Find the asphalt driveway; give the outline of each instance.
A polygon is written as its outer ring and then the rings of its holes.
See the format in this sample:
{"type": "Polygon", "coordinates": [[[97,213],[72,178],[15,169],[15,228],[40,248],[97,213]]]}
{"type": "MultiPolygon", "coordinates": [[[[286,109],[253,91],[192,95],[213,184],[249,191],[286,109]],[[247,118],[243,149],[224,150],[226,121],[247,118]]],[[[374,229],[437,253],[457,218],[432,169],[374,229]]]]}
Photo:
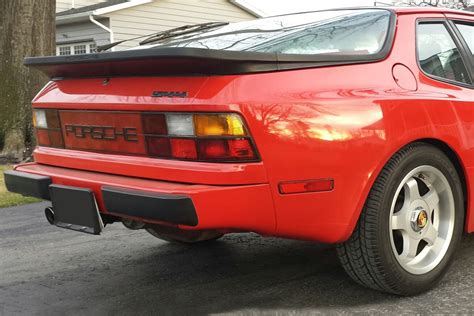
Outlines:
{"type": "Polygon", "coordinates": [[[193,314],[226,313],[340,313],[370,312],[377,313],[474,313],[474,237],[466,237],[452,270],[439,287],[429,293],[413,298],[402,298],[364,289],[353,283],[339,266],[333,249],[304,242],[262,237],[254,234],[231,234],[209,246],[181,246],[163,242],[142,231],[131,231],[116,223],[107,227],[100,237],[65,230],[48,225],[43,217],[44,202],[20,207],[0,209],[0,315],[23,314],[134,314],[138,313],[193,314]]]}

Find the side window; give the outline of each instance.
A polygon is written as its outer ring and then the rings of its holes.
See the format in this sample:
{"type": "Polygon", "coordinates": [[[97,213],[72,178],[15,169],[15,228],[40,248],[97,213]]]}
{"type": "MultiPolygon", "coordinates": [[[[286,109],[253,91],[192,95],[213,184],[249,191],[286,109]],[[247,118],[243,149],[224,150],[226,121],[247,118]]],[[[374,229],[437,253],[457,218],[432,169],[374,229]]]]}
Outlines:
{"type": "Polygon", "coordinates": [[[417,39],[418,57],[421,68],[427,74],[441,78],[462,83],[470,83],[469,75],[461,57],[461,55],[452,37],[443,23],[422,23],[418,25],[417,32],[417,39]]]}
{"type": "Polygon", "coordinates": [[[474,24],[470,24],[458,22],[455,22],[456,26],[462,35],[466,42],[470,50],[472,55],[474,55],[474,24]]]}

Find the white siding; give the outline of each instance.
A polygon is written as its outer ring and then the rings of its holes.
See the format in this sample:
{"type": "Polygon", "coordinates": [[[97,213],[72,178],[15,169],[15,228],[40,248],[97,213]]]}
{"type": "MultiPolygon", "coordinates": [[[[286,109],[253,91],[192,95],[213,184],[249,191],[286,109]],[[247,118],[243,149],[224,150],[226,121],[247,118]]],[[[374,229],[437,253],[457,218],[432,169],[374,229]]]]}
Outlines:
{"type": "MultiPolygon", "coordinates": [[[[123,40],[133,37],[152,33],[184,25],[216,21],[236,22],[241,21],[255,19],[254,16],[226,0],[155,0],[153,2],[117,11],[107,14],[110,19],[110,24],[113,31],[115,41],[123,40]]],[[[126,49],[137,45],[139,41],[131,41],[117,46],[116,50],[126,49]]]]}
{"type": "Polygon", "coordinates": [[[74,1],[74,8],[79,8],[84,6],[93,5],[102,2],[107,1],[105,0],[56,0],[56,12],[59,12],[71,9],[73,8],[72,4],[74,1]]]}
{"type": "MultiPolygon", "coordinates": [[[[97,45],[102,45],[110,42],[110,34],[101,28],[91,22],[87,21],[88,22],[72,23],[74,24],[56,25],[56,43],[60,44],[63,42],[78,42],[83,41],[88,39],[92,39],[97,45]]],[[[108,19],[101,19],[100,22],[107,26],[109,25],[108,19]]]]}
{"type": "Polygon", "coordinates": [[[70,9],[71,9],[71,1],[69,0],[56,0],[56,12],[59,12],[64,11],[70,9]]]}

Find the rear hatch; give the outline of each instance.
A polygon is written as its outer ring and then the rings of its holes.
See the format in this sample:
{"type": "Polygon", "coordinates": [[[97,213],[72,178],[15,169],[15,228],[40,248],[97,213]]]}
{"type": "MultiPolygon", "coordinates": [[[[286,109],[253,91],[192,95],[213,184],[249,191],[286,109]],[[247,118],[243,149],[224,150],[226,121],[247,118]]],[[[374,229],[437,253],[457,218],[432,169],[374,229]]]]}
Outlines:
{"type": "Polygon", "coordinates": [[[383,9],[364,9],[306,13],[231,24],[204,32],[168,33],[149,38],[141,49],[80,55],[25,58],[25,65],[42,71],[53,80],[33,100],[35,124],[39,146],[35,152],[36,161],[44,164],[177,182],[224,185],[265,183],[267,179],[258,148],[258,140],[253,134],[265,133],[244,90],[234,88],[250,77],[263,80],[250,88],[278,89],[264,84],[264,80],[276,72],[331,66],[376,62],[387,57],[393,40],[395,20],[393,12],[383,9]]]}

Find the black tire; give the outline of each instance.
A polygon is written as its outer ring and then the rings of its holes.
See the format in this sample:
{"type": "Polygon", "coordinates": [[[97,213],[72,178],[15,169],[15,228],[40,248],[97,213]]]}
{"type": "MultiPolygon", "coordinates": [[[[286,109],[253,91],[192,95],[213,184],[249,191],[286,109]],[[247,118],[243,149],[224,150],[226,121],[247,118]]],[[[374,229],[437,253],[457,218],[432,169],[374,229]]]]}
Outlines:
{"type": "Polygon", "coordinates": [[[444,276],[453,260],[455,251],[459,244],[463,235],[464,215],[465,211],[461,181],[456,169],[448,157],[439,149],[431,145],[423,143],[414,143],[405,147],[392,157],[378,176],[370,192],[356,227],[350,239],[336,247],[338,256],[342,265],[349,276],[361,285],[380,291],[401,295],[415,295],[433,288],[444,276]],[[452,191],[454,200],[454,227],[451,241],[443,258],[431,271],[423,274],[414,274],[410,273],[400,265],[392,249],[389,225],[391,206],[398,187],[409,172],[420,166],[431,166],[437,168],[447,179],[452,191]]]}
{"type": "Polygon", "coordinates": [[[184,230],[174,227],[168,226],[155,225],[151,226],[147,226],[146,231],[155,237],[165,241],[176,243],[189,244],[202,244],[202,243],[215,241],[223,236],[221,232],[209,230],[184,230]]]}

